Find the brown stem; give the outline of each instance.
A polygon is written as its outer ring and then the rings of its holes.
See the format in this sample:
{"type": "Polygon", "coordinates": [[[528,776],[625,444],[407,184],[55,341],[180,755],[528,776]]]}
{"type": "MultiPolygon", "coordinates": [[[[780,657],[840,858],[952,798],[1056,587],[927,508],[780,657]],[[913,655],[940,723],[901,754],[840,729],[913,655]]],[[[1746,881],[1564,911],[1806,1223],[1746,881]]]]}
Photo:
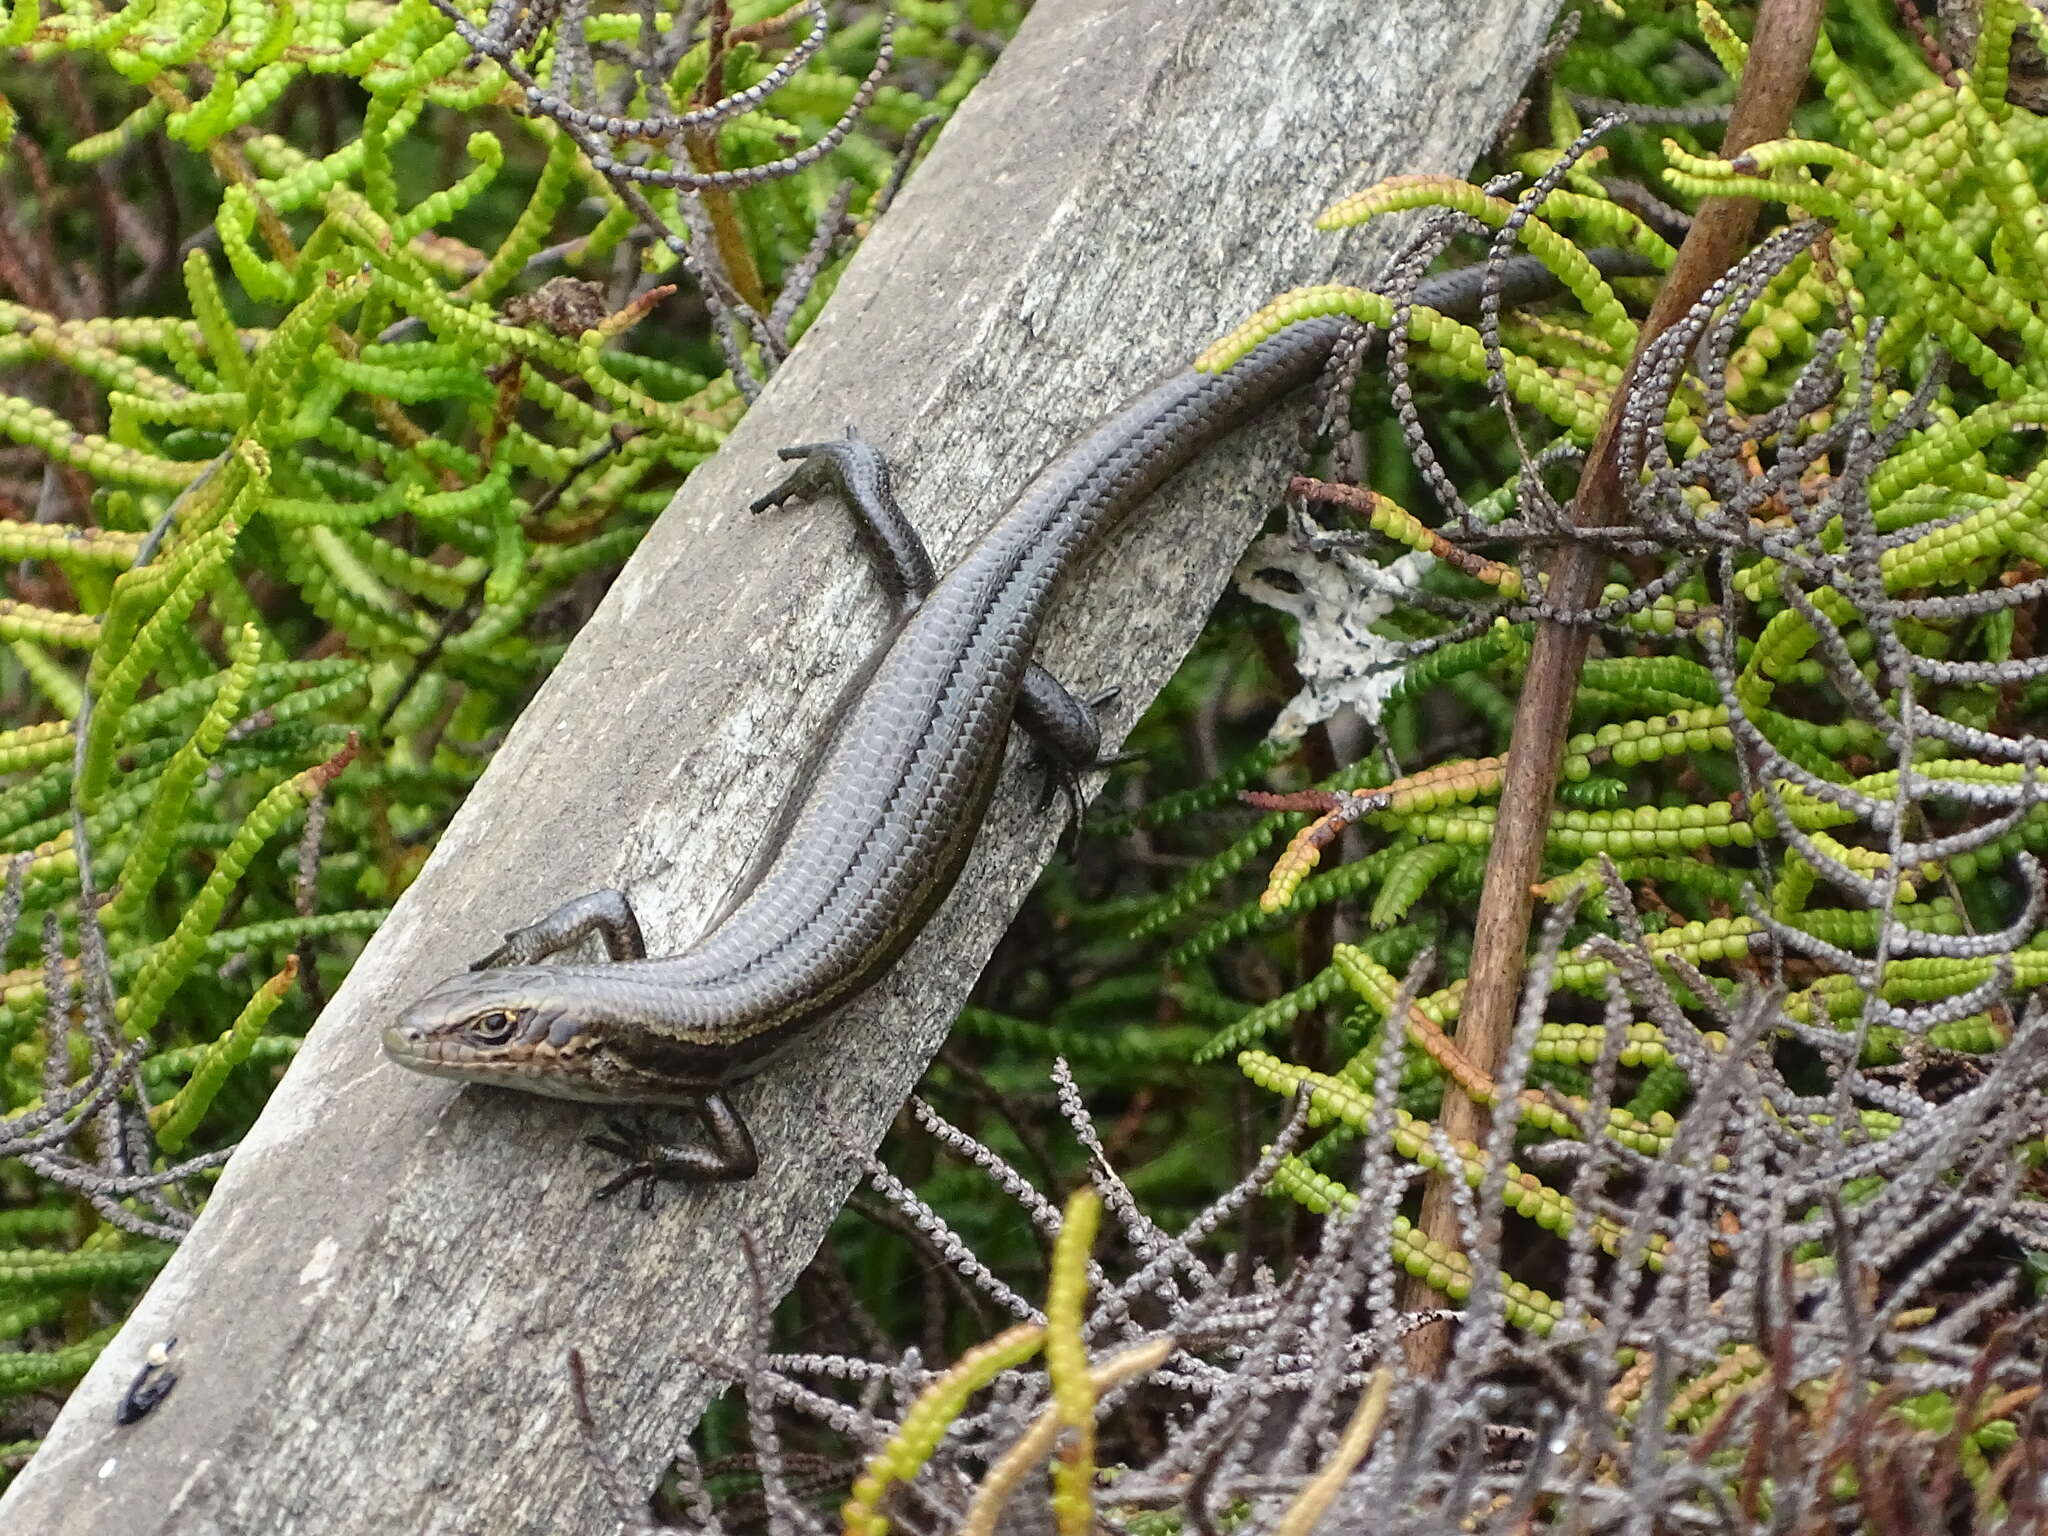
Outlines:
{"type": "MultiPolygon", "coordinates": [[[[728,278],[744,302],[763,315],[770,307],[759,272],[745,238],[732,192],[722,187],[704,187],[697,194],[713,234],[713,243],[728,278]]],[[[712,7],[709,19],[707,70],[696,96],[698,105],[712,105],[724,94],[724,63],[731,19],[730,5],[722,1],[712,7]]],[[[681,136],[693,169],[707,176],[723,169],[716,128],[685,130],[681,136]]]]}
{"type": "MultiPolygon", "coordinates": [[[[1493,844],[1477,916],[1468,985],[1455,1037],[1464,1054],[1488,1079],[1498,1074],[1505,1057],[1520,989],[1537,882],[1577,683],[1591,636],[1584,627],[1546,619],[1539,622],[1517,708],[1493,844]]],[[[1610,528],[1625,521],[1627,509],[1616,453],[1623,412],[1643,350],[1690,309],[1709,286],[1728,270],[1748,242],[1760,209],[1753,198],[1711,197],[1703,202],[1645,324],[1588,458],[1570,514],[1577,528],[1610,528]]],[[[1723,145],[1728,158],[1785,132],[1811,66],[1823,0],[1763,0],[1723,145]]],[[[1593,605],[1608,559],[1598,547],[1568,542],[1557,553],[1548,576],[1547,607],[1567,614],[1593,605]]],[[[1456,1248],[1460,1237],[1451,1189],[1441,1174],[1426,1183],[1419,1222],[1424,1237],[1456,1248]]],[[[1453,1090],[1446,1092],[1440,1122],[1451,1139],[1485,1143],[1491,1111],[1453,1090]]],[[[1453,1343],[1448,1324],[1437,1322],[1407,1335],[1408,1363],[1420,1376],[1439,1376],[1453,1343]]],[[[1403,1305],[1412,1309],[1446,1306],[1449,1301],[1422,1281],[1410,1279],[1403,1305]]]]}

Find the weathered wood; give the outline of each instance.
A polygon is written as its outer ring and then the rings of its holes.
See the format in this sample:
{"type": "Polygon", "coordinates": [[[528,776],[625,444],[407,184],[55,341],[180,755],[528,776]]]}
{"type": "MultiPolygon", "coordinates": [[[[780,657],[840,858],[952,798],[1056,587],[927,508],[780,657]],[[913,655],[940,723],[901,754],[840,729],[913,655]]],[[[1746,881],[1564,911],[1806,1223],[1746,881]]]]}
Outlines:
{"type": "MultiPolygon", "coordinates": [[[[1002,510],[1010,489],[1079,429],[1279,289],[1338,275],[1370,276],[1383,240],[1315,234],[1308,219],[1335,196],[1395,170],[1459,170],[1475,155],[1519,87],[1554,0],[1044,0],[849,271],[825,316],[716,459],[695,474],[505,746],[400,908],[357,964],[188,1239],[0,1506],[0,1530],[28,1532],[565,1532],[600,1528],[603,1505],[573,1431],[562,1361],[573,1343],[591,1360],[596,1411],[624,1461],[651,1482],[706,1389],[673,1355],[678,1339],[737,1340],[750,1306],[736,1234],[750,1232],[780,1288],[807,1260],[1048,852],[1055,831],[1016,767],[959,890],[890,979],[822,1031],[803,1058],[740,1091],[764,1164],[749,1184],[666,1196],[653,1216],[588,1199],[603,1172],[579,1108],[419,1079],[381,1061],[374,1031],[394,1008],[563,896],[603,883],[629,886],[657,947],[688,939],[719,904],[846,676],[881,634],[885,608],[841,512],[826,504],[750,519],[744,506],[779,472],[772,449],[858,424],[893,456],[907,503],[942,561],[1002,510]],[[180,1337],[181,1384],[151,1418],[116,1430],[111,1410],[153,1339],[180,1337]]],[[[1116,684],[1125,724],[1177,665],[1261,516],[1296,434],[1276,426],[1247,431],[1174,484],[1077,582],[1049,631],[1046,660],[1078,693],[1116,684]]]]}

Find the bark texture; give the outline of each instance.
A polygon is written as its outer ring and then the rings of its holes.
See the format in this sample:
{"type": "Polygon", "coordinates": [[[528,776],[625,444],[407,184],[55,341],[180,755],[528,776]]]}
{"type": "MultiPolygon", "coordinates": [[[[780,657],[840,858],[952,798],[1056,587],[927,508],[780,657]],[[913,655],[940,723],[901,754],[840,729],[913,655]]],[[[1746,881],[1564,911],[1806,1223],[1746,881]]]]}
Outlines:
{"type": "MultiPolygon", "coordinates": [[[[1015,763],[959,889],[889,979],[822,1029],[802,1058],[739,1090],[764,1166],[748,1184],[665,1195],[653,1215],[589,1199],[603,1172],[579,1107],[417,1078],[382,1061],[375,1031],[391,1011],[563,897],[606,883],[630,889],[657,953],[685,943],[720,905],[845,679],[883,633],[885,607],[843,513],[826,504],[750,518],[745,505],[780,473],[773,449],[858,425],[893,457],[905,502],[943,565],[1069,437],[1276,292],[1306,282],[1372,276],[1387,240],[1375,231],[1318,235],[1308,220],[1334,197],[1394,171],[1460,171],[1479,152],[1518,90],[1554,7],[1541,0],[1044,0],[849,270],[826,314],[715,460],[694,475],[504,747],[416,884],[335,998],[195,1229],[0,1505],[0,1530],[45,1533],[555,1533],[608,1528],[608,1516],[574,1431],[563,1360],[571,1344],[587,1356],[598,1420],[624,1462],[651,1485],[708,1389],[674,1354],[679,1339],[740,1340],[752,1308],[737,1234],[751,1234],[779,1291],[807,1261],[1050,850],[1056,828],[1015,763]],[[179,1387],[140,1425],[115,1429],[112,1409],[153,1340],[178,1336],[179,1387]]],[[[1050,627],[1042,657],[1078,695],[1120,686],[1112,741],[1182,658],[1275,492],[1297,434],[1277,420],[1250,428],[1178,480],[1071,586],[1050,627]]]]}

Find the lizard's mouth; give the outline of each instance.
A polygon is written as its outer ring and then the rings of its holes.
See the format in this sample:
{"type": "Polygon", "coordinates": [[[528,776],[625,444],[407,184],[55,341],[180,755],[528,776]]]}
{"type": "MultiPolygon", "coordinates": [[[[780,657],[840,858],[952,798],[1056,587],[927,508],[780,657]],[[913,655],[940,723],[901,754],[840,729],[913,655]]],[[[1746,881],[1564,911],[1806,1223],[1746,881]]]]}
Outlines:
{"type": "Polygon", "coordinates": [[[620,1095],[597,1086],[581,1053],[564,1052],[544,1043],[517,1043],[486,1049],[460,1042],[434,1039],[416,1027],[401,1022],[386,1025],[381,1033],[384,1052],[397,1064],[426,1075],[509,1088],[555,1098],[602,1103],[616,1102],[620,1095]]]}
{"type": "Polygon", "coordinates": [[[482,1079],[504,1071],[515,1064],[500,1058],[480,1055],[468,1048],[432,1038],[419,1028],[402,1023],[386,1024],[381,1033],[384,1052],[395,1063],[424,1074],[464,1079],[482,1079]]]}

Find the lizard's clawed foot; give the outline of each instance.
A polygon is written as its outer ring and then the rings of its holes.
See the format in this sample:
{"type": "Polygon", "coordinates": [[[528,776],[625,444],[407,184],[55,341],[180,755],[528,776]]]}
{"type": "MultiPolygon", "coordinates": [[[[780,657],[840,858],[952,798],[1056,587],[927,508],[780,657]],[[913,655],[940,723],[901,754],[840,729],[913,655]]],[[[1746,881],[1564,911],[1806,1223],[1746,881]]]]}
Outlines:
{"type": "Polygon", "coordinates": [[[656,1180],[700,1184],[749,1179],[758,1169],[759,1159],[749,1130],[722,1093],[713,1091],[688,1106],[698,1116],[709,1135],[711,1147],[669,1144],[656,1137],[640,1115],[615,1115],[604,1121],[609,1135],[586,1137],[586,1143],[623,1161],[626,1165],[596,1191],[593,1198],[606,1199],[632,1183],[640,1183],[638,1202],[643,1210],[652,1206],[656,1180]]]}
{"type": "Polygon", "coordinates": [[[664,1146],[653,1136],[644,1117],[611,1116],[603,1122],[609,1134],[584,1137],[586,1144],[621,1160],[624,1166],[594,1192],[593,1200],[606,1200],[635,1182],[640,1185],[636,1202],[641,1210],[652,1208],[656,1181],[679,1175],[672,1148],[664,1146]]]}

